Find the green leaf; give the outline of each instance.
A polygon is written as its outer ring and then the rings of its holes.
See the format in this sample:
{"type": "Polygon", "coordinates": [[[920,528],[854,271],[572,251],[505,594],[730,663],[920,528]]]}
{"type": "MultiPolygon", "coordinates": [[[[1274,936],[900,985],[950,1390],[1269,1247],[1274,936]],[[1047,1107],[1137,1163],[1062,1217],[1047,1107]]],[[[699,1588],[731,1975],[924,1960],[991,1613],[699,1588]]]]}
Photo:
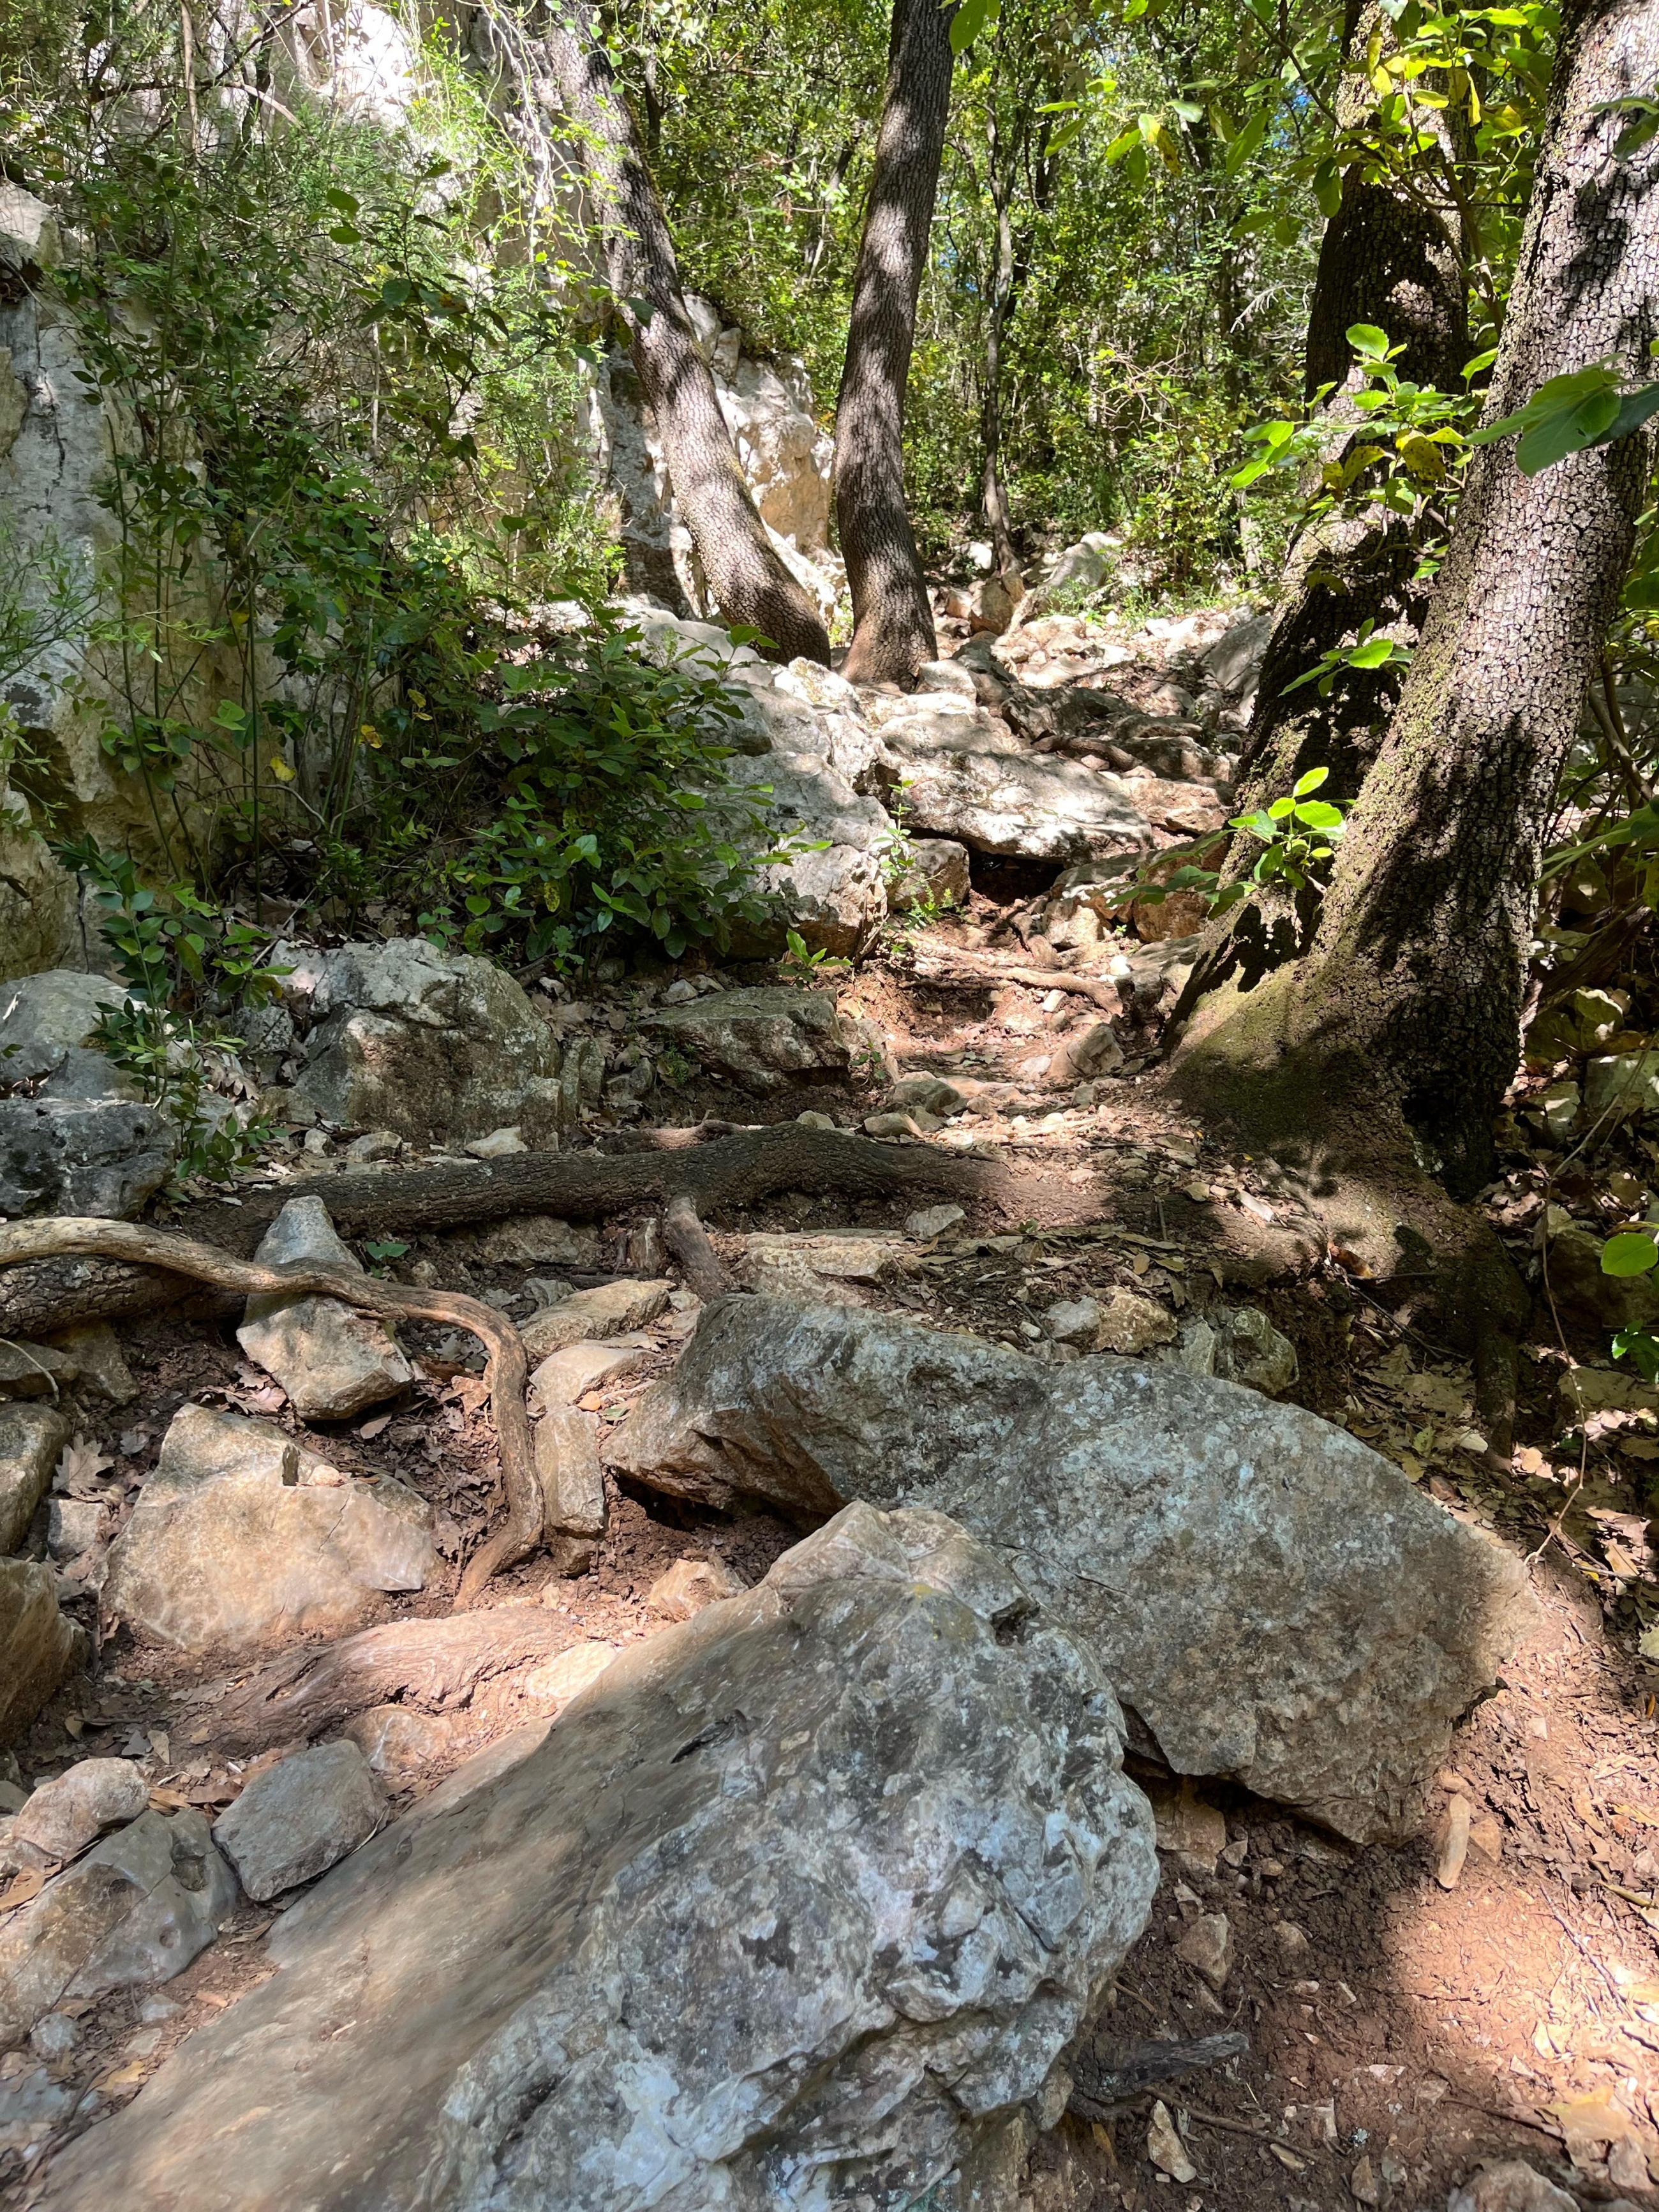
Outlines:
{"type": "Polygon", "coordinates": [[[1319,767],[1310,770],[1298,779],[1293,788],[1293,796],[1298,799],[1305,797],[1322,787],[1330,775],[1329,767],[1319,767]]]}
{"type": "Polygon", "coordinates": [[[1612,1339],[1612,1349],[1614,1358],[1629,1357],[1646,1382],[1659,1382],[1659,1340],[1641,1328],[1618,1332],[1612,1339]]]}
{"type": "Polygon", "coordinates": [[[1268,111],[1262,108],[1249,118],[1227,147],[1224,161],[1225,172],[1230,177],[1236,176],[1262,143],[1267,127],[1269,118],[1268,111]]]}
{"type": "Polygon", "coordinates": [[[1000,17],[1000,0],[963,0],[951,21],[949,35],[952,53],[957,56],[962,55],[987,28],[994,27],[1000,17]]]}
{"type": "Polygon", "coordinates": [[[1622,1231],[1610,1237],[1603,1246],[1601,1259],[1601,1273],[1613,1278],[1630,1278],[1650,1273],[1659,1262],[1659,1244],[1652,1235],[1644,1231],[1622,1231]]]}
{"type": "Polygon", "coordinates": [[[1343,655],[1349,665],[1356,668],[1370,669],[1384,665],[1395,658],[1399,649],[1392,640],[1373,638],[1343,655]]]}
{"type": "Polygon", "coordinates": [[[1313,188],[1317,204],[1328,219],[1334,218],[1341,204],[1341,175],[1334,161],[1327,161],[1320,164],[1313,177],[1313,188]]]}
{"type": "Polygon", "coordinates": [[[1322,800],[1297,804],[1295,811],[1297,818],[1311,829],[1332,830],[1340,826],[1343,819],[1342,810],[1334,803],[1322,800]]]}
{"type": "Polygon", "coordinates": [[[1349,343],[1363,359],[1381,361],[1386,359],[1389,349],[1389,343],[1386,332],[1376,326],[1356,323],[1346,330],[1346,336],[1349,343]]]}

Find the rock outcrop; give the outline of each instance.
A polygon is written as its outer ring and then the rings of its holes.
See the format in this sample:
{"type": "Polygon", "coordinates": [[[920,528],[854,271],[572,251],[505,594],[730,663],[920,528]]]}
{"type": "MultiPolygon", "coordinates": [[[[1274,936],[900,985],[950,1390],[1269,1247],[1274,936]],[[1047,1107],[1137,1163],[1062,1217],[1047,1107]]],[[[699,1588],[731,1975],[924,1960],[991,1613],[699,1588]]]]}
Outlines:
{"type": "Polygon", "coordinates": [[[1419,1495],[1393,1463],[1310,1413],[1172,1366],[1089,1357],[1054,1369],[975,1340],[876,1314],[734,1297],[710,1306],[675,1372],[653,1388],[610,1442],[611,1464],[632,1480],[718,1504],[749,1499],[804,1520],[830,1515],[852,1498],[949,1511],[998,1554],[1062,1624],[1092,1648],[1120,1696],[1176,1771],[1228,1776],[1358,1840],[1409,1832],[1455,1720],[1490,1686],[1530,1610],[1516,1560],[1419,1495]]]}
{"type": "Polygon", "coordinates": [[[781,1559],[763,1583],[616,1657],[518,1763],[451,1784],[338,1868],[273,1931],[277,1973],[190,2039],[125,2112],[70,2147],[49,2175],[41,2212],[166,2202],[173,2212],[237,2212],[418,2203],[431,2211],[685,2212],[972,2201],[976,2179],[1030,2116],[1051,2124],[1068,2092],[1060,2054],[1146,1920],[1157,1877],[1150,1808],[1120,1771],[1119,1712],[1096,1667],[1039,1615],[1001,1562],[939,1516],[858,1508],[781,1559]]]}

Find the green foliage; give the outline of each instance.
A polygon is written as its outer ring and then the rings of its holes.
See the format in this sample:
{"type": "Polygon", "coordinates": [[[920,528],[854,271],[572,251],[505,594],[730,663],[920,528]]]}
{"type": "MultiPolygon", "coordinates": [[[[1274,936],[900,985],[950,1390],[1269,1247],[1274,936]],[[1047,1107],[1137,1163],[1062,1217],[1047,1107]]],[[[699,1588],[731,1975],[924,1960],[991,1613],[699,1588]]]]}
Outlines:
{"type": "Polygon", "coordinates": [[[1345,670],[1369,671],[1392,665],[1408,665],[1413,657],[1412,648],[1399,641],[1373,635],[1375,624],[1370,618],[1361,624],[1354,644],[1328,648],[1312,666],[1284,688],[1286,695],[1310,683],[1316,682],[1321,697],[1330,697],[1336,681],[1345,670]]]}
{"type": "MultiPolygon", "coordinates": [[[[1601,1270],[1612,1278],[1626,1279],[1649,1273],[1659,1266],[1659,1239],[1647,1231],[1625,1231],[1614,1234],[1602,1245],[1601,1270]]],[[[1616,1332],[1611,1347],[1614,1358],[1629,1358],[1647,1382],[1659,1382],[1659,1340],[1643,1328],[1634,1328],[1616,1332]]]]}
{"type": "Polygon", "coordinates": [[[1470,442],[1482,445],[1518,433],[1516,461],[1523,474],[1533,477],[1571,454],[1610,443],[1640,428],[1659,409],[1659,381],[1625,392],[1616,367],[1607,361],[1547,381],[1520,410],[1477,431],[1470,442]]]}
{"type": "Polygon", "coordinates": [[[1318,766],[1299,777],[1291,793],[1279,797],[1253,814],[1232,818],[1231,826],[1260,841],[1262,848],[1252,867],[1251,878],[1259,884],[1279,881],[1296,895],[1318,886],[1319,873],[1332,859],[1344,829],[1344,805],[1312,797],[1328,780],[1329,769],[1318,766]]]}

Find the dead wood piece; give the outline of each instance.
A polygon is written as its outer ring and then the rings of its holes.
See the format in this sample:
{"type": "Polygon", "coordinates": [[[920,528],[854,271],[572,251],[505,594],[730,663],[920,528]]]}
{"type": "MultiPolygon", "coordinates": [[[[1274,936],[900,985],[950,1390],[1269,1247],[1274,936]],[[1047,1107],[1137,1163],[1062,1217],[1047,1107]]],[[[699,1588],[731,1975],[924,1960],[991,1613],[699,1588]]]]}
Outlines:
{"type": "Polygon", "coordinates": [[[972,961],[956,955],[948,960],[929,955],[917,957],[914,972],[919,981],[978,986],[1013,984],[1041,991],[1055,989],[1085,997],[1111,1013],[1120,1012],[1123,1003],[1115,981],[1076,975],[1061,969],[1048,970],[972,961]]]}
{"type": "Polygon", "coordinates": [[[457,1603],[467,1603],[495,1571],[526,1556],[540,1540],[544,1509],[525,1401],[528,1366],[524,1346],[514,1324],[493,1309],[465,1295],[386,1282],[351,1269],[303,1263],[274,1267],[234,1256],[216,1246],[165,1231],[106,1219],[47,1217],[0,1227],[0,1267],[60,1256],[124,1260],[140,1268],[154,1267],[244,1295],[276,1292],[326,1296],[381,1318],[438,1321],[463,1328],[483,1341],[489,1356],[485,1373],[500,1454],[507,1517],[504,1527],[474,1554],[464,1574],[457,1603]]]}
{"type": "Polygon", "coordinates": [[[1073,2061],[1073,2085],[1068,2108],[1083,2119],[1106,2119],[1118,2107],[1154,2087],[1248,2053],[1249,2043],[1247,2034],[1228,2032],[1190,2040],[1137,2040],[1102,2055],[1098,2049],[1078,2053],[1073,2061]]]}
{"type": "Polygon", "coordinates": [[[732,1286],[690,1195],[682,1192],[671,1200],[663,1217],[663,1237],[669,1250],[680,1263],[689,1285],[699,1298],[706,1302],[725,1294],[732,1286]]]}
{"type": "MultiPolygon", "coordinates": [[[[525,1212],[547,1212],[568,1218],[598,1218],[665,1201],[684,1191],[702,1216],[724,1206],[752,1206],[780,1189],[872,1199],[933,1189],[957,1198],[1000,1196],[1005,1179],[999,1165],[920,1146],[895,1148],[863,1137],[783,1124],[702,1142],[696,1130],[662,1130],[650,1148],[624,1154],[530,1153],[486,1163],[244,1185],[236,1201],[205,1199],[181,1211],[179,1227],[227,1253],[252,1253],[270,1221],[290,1197],[319,1196],[342,1235],[413,1234],[463,1227],[525,1212]]],[[[86,1245],[75,1254],[12,1267],[0,1277],[0,1334],[33,1338],[84,1322],[161,1310],[182,1295],[181,1276],[98,1256],[86,1245]]]]}
{"type": "Polygon", "coordinates": [[[286,1654],[263,1668],[229,1695],[222,1711],[227,1742],[247,1752],[310,1739],[380,1704],[402,1703],[430,1713],[450,1710],[464,1702],[479,1685],[495,1676],[552,1656],[572,1638],[569,1625],[538,1607],[512,1604],[477,1609],[464,1614],[399,1621],[369,1629],[323,1647],[286,1654]]]}

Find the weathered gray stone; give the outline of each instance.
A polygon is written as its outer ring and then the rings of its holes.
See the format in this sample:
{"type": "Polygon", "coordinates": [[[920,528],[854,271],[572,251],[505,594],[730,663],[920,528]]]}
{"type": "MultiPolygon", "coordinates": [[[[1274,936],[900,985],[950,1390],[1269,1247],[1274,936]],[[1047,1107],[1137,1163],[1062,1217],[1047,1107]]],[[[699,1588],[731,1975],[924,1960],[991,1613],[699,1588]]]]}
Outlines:
{"type": "Polygon", "coordinates": [[[607,1672],[617,1656],[617,1646],[600,1640],[584,1640],[557,1654],[524,1676],[520,1686],[522,1695],[533,1711],[550,1717],[556,1716],[607,1672]]]}
{"type": "Polygon", "coordinates": [[[675,1494],[723,1504],[747,1498],[802,1519],[829,1515],[851,1498],[946,1509],[1004,1557],[1060,1622],[1087,1642],[1176,1771],[1227,1775],[1357,1839],[1409,1832],[1454,1722],[1489,1686],[1531,1611],[1517,1562],[1419,1494],[1389,1461],[1309,1413],[1168,1365],[1088,1358],[1057,1366],[882,1315],[733,1297],[709,1306],[673,1375],[653,1387],[610,1442],[606,1456],[620,1473],[675,1494]]]}
{"type": "Polygon", "coordinates": [[[830,993],[771,986],[715,993],[688,1005],[660,1010],[642,1024],[658,1043],[670,1045],[706,1070],[758,1094],[775,1091],[819,1074],[842,1074],[850,1065],[850,1051],[830,993]]]}
{"type": "Polygon", "coordinates": [[[622,1379],[639,1366],[650,1341],[630,1336],[601,1342],[582,1342],[567,1346],[542,1360],[530,1376],[526,1401],[533,1419],[556,1408],[574,1407],[586,1393],[622,1379]]]}
{"type": "Polygon", "coordinates": [[[457,1717],[427,1714],[406,1705],[386,1704],[368,1709],[347,1722],[344,1735],[362,1750],[372,1771],[394,1790],[406,1787],[433,1765],[444,1759],[453,1748],[457,1724],[457,1717]]]}
{"type": "MultiPolygon", "coordinates": [[[[250,1296],[238,1340],[245,1352],[282,1385],[296,1413],[306,1420],[347,1419],[403,1391],[414,1379],[414,1371],[382,1322],[326,1297],[250,1296]]],[[[336,1233],[322,1200],[310,1196],[291,1200],[283,1206],[257,1249],[256,1259],[271,1267],[311,1261],[362,1273],[361,1264],[336,1233]]]]}
{"type": "Polygon", "coordinates": [[[60,1563],[78,1559],[98,1543],[109,1528],[110,1514],[108,1504],[95,1499],[55,1496],[49,1504],[46,1538],[48,1554],[60,1563]]]}
{"type": "Polygon", "coordinates": [[[1298,1364],[1295,1348],[1258,1309],[1215,1306],[1183,1326],[1169,1357],[1192,1374],[1220,1377],[1275,1397],[1290,1389],[1297,1378],[1298,1364]]]}
{"type": "Polygon", "coordinates": [[[554,1405],[544,1413],[534,1425],[535,1462],[544,1499],[544,1540],[556,1574],[567,1576],[586,1572],[605,1532],[607,1512],[604,1478],[593,1431],[586,1417],[569,1406],[554,1405]]]}
{"type": "Polygon", "coordinates": [[[148,1807],[148,1784],[135,1764],[120,1758],[96,1758],[81,1761],[38,1787],[14,1820],[8,1840],[10,1845],[26,1844],[51,1859],[64,1863],[76,1856],[105,1829],[137,1818],[148,1807]]]}
{"type": "Polygon", "coordinates": [[[567,1345],[603,1339],[642,1328],[665,1312],[673,1285],[667,1280],[642,1281],[623,1279],[577,1292],[536,1313],[520,1330],[532,1364],[567,1345]]]}
{"type": "Polygon", "coordinates": [[[434,1565],[430,1506],[389,1476],[371,1484],[342,1475],[270,1424],[186,1404],[173,1419],[157,1463],[110,1555],[104,1610],[185,1650],[252,1653],[304,1637],[346,1635],[374,1617],[381,1592],[421,1589],[434,1565]]]}
{"type": "Polygon", "coordinates": [[[107,978],[72,969],[52,969],[0,986],[0,1088],[27,1081],[40,1096],[136,1099],[142,1095],[137,1084],[90,1043],[93,1032],[101,1015],[125,1004],[125,990],[107,978]]]}
{"type": "Polygon", "coordinates": [[[971,890],[969,855],[966,847],[952,839],[921,837],[910,842],[904,869],[890,892],[890,903],[902,912],[918,905],[965,907],[971,890]]]}
{"type": "Polygon", "coordinates": [[[0,1099],[0,1215],[21,1216],[39,1213],[123,1218],[133,1216],[167,1179],[177,1152],[177,1127],[159,1107],[102,1096],[88,1101],[45,1097],[0,1099]]]}
{"type": "Polygon", "coordinates": [[[244,1891],[257,1902],[267,1900],[324,1872],[368,1839],[384,1820],[386,1804],[362,1751],[356,1742],[343,1738],[295,1753],[255,1777],[212,1827],[213,1840],[234,1868],[244,1891]]]}
{"type": "Polygon", "coordinates": [[[351,944],[319,956],[279,945],[274,963],[292,969],[281,984],[285,1003],[307,1032],[295,1089],[328,1122],[351,1128],[386,1130],[416,1142],[460,1144],[514,1124],[532,1146],[556,1139],[560,1120],[560,1054],[552,1033],[520,985],[499,966],[470,955],[443,953],[425,939],[399,939],[383,944],[351,944]]]}
{"type": "Polygon", "coordinates": [[[206,1822],[192,1808],[168,1815],[149,1810],[107,1837],[0,1923],[0,2047],[23,2039],[36,2021],[66,1999],[99,1996],[116,1990],[166,1981],[181,1971],[213,1938],[234,1901],[235,1884],[211,1842],[206,1822]]]}
{"type": "Polygon", "coordinates": [[[710,1605],[743,1594],[748,1586],[724,1561],[681,1559],[658,1578],[647,1593],[647,1609],[669,1621],[687,1620],[710,1605]]]}
{"type": "Polygon", "coordinates": [[[82,2094],[75,2083],[59,2081],[42,2065],[0,2082],[0,2150],[14,2150],[27,2157],[46,2143],[55,2129],[73,2114],[82,2094]]]}
{"type": "Polygon", "coordinates": [[[60,1388],[79,1380],[79,1364],[63,1348],[14,1339],[0,1341],[0,1397],[21,1398],[57,1397],[60,1388]]]}
{"type": "Polygon", "coordinates": [[[1577,2212],[1576,2200],[1522,2160],[1506,2160],[1486,2166],[1462,2186],[1452,2190],[1447,2212],[1577,2212]]]}
{"type": "Polygon", "coordinates": [[[1607,1276],[1601,1267],[1602,1237],[1574,1223],[1550,1237],[1546,1255],[1550,1295],[1561,1312],[1601,1329],[1645,1328],[1659,1321],[1659,1275],[1652,1273],[1627,1277],[1607,1276]]]}
{"type": "Polygon", "coordinates": [[[1173,1340],[1177,1331],[1174,1316],[1155,1299],[1115,1285],[1100,1303],[1100,1322],[1094,1348],[1132,1357],[1173,1340]]]}
{"type": "Polygon", "coordinates": [[[49,1407],[33,1404],[0,1402],[0,1555],[16,1553],[21,1548],[35,1511],[50,1483],[63,1448],[70,1440],[68,1420],[49,1407]]]}
{"type": "Polygon", "coordinates": [[[964,1210],[959,1206],[945,1203],[921,1210],[907,1218],[903,1225],[907,1235],[921,1242],[931,1242],[960,1224],[965,1219],[964,1210]]]}
{"type": "Polygon", "coordinates": [[[481,1256],[499,1261],[581,1268],[596,1267],[599,1258],[599,1240],[597,1229],[587,1224],[576,1224],[546,1215],[511,1216],[481,1234],[477,1241],[481,1256]]]}
{"type": "Polygon", "coordinates": [[[106,1322],[82,1326],[59,1334],[54,1349],[74,1363],[75,1373],[83,1392],[89,1391],[117,1407],[129,1404],[139,1392],[113,1329],[106,1322]]]}
{"type": "Polygon", "coordinates": [[[1599,1056],[1589,1060],[1584,1069],[1583,1111],[1588,1121],[1614,1121],[1659,1112],[1659,1052],[1644,1051],[1599,1056]]]}
{"type": "Polygon", "coordinates": [[[32,1721],[85,1653],[85,1634],[58,1610],[57,1577],[50,1567],[16,1559],[0,1558],[0,1747],[10,1742],[32,1721]]]}
{"type": "Polygon", "coordinates": [[[984,1552],[938,1517],[853,1512],[784,1558],[758,1589],[623,1652],[509,1771],[426,1802],[337,1870],[271,1934],[277,1973],[190,2039],[124,2112],[68,2149],[48,2178],[41,2212],[165,2202],[176,2212],[421,2203],[430,2212],[638,2212],[850,2208],[875,2189],[891,2204],[963,2205],[963,2176],[987,2142],[1030,2110],[1053,2118],[1065,2092],[1060,2054],[1146,1920],[1157,1878],[1149,1808],[1120,1771],[1119,1713],[1097,1669],[984,1552]],[[234,2141],[234,2157],[203,2157],[209,2141],[234,2141]]]}

